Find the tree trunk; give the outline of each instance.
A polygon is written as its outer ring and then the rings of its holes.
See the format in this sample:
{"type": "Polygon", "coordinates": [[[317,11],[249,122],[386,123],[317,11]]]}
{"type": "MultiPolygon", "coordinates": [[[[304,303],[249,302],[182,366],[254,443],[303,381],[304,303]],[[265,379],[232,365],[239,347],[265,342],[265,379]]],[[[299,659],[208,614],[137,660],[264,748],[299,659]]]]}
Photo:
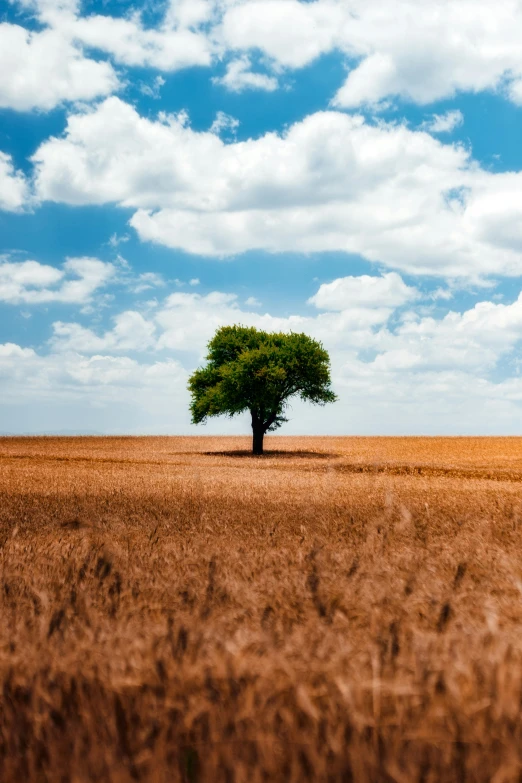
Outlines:
{"type": "Polygon", "coordinates": [[[252,453],[255,455],[263,455],[263,442],[265,430],[261,419],[256,413],[252,411],[252,419],[253,441],[252,453]]]}
{"type": "Polygon", "coordinates": [[[253,448],[252,450],[254,455],[263,455],[263,448],[264,430],[262,426],[258,425],[253,429],[253,448]]]}

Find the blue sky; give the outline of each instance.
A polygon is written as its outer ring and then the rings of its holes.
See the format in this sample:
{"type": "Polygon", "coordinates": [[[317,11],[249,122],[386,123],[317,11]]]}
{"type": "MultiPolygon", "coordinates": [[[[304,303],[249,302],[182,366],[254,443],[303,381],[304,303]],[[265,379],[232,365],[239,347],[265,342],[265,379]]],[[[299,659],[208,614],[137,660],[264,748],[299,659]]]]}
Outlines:
{"type": "Polygon", "coordinates": [[[294,404],[285,432],[319,434],[521,434],[520,340],[522,336],[522,53],[522,10],[515,0],[436,0],[425,4],[412,0],[175,0],[161,4],[58,0],[14,0],[2,6],[0,22],[0,432],[206,433],[248,431],[248,420],[218,420],[201,429],[190,426],[186,378],[203,359],[206,343],[217,326],[238,321],[268,329],[305,331],[321,340],[330,352],[338,404],[321,410],[294,404]]]}

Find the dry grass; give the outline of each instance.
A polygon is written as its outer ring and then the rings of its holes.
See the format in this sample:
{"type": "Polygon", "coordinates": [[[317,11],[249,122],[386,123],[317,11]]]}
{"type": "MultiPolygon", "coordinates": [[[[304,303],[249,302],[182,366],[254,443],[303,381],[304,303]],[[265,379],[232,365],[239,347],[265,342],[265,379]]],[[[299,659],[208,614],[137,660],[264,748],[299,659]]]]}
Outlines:
{"type": "Polygon", "coordinates": [[[241,438],[0,439],[0,780],[5,783],[112,781],[193,782],[330,781],[387,783],[485,781],[504,783],[522,780],[522,439],[370,439],[268,438],[267,447],[278,451],[257,459],[239,454],[249,443],[241,438]]]}

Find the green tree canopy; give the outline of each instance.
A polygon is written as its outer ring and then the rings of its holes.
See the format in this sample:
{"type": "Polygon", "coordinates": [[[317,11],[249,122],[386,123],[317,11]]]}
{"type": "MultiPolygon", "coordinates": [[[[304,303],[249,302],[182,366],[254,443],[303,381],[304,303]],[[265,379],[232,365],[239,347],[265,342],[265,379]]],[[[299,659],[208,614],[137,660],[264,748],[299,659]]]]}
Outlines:
{"type": "Polygon", "coordinates": [[[302,333],[270,333],[251,327],[235,325],[219,328],[208,345],[207,365],[196,370],[190,378],[189,387],[192,396],[191,409],[193,423],[204,423],[210,416],[226,415],[231,417],[247,410],[251,413],[253,436],[253,453],[262,455],[264,433],[274,431],[286,421],[284,412],[290,398],[296,396],[303,400],[322,405],[337,400],[331,388],[329,355],[319,342],[302,333]]]}

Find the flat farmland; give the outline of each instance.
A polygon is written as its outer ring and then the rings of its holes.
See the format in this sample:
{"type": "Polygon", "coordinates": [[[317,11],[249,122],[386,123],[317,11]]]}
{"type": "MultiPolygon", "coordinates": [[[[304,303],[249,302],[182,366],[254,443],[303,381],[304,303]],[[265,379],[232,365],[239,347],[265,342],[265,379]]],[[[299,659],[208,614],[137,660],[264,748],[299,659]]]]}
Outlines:
{"type": "Polygon", "coordinates": [[[2,438],[0,446],[0,780],[72,783],[149,781],[153,783],[311,781],[354,783],[512,782],[522,780],[522,438],[296,438],[268,436],[264,457],[249,456],[249,438],[180,437],[114,438],[2,438]]]}

